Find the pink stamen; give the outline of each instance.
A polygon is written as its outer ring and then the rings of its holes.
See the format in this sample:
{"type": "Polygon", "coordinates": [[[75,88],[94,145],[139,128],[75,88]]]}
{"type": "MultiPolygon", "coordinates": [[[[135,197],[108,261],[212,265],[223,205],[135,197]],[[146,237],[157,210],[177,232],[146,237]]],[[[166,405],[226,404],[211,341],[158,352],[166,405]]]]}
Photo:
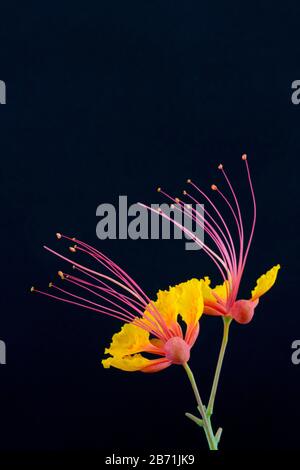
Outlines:
{"type": "MultiPolygon", "coordinates": [[[[242,214],[236,193],[221,163],[218,167],[222,172],[232,194],[236,211],[230,201],[216,185],[212,185],[212,189],[220,195],[232,213],[238,231],[239,247],[239,253],[237,250],[228,226],[225,221],[221,213],[214,203],[196,184],[189,180],[186,181],[207,200],[222,223],[225,233],[216,220],[205,207],[204,215],[208,217],[209,221],[200,214],[192,207],[187,210],[185,204],[177,198],[171,196],[160,188],[157,189],[168,198],[175,203],[174,208],[181,211],[184,210],[188,217],[205,231],[216,246],[220,256],[208,246],[202,242],[181,224],[171,218],[161,210],[160,211],[144,204],[139,204],[147,209],[160,215],[171,222],[192,239],[207,253],[217,266],[225,282],[226,292],[226,303],[216,295],[216,302],[211,305],[211,309],[217,309],[220,314],[226,314],[235,301],[237,296],[241,279],[253,237],[256,221],[256,204],[254,191],[249,166],[247,160],[247,156],[243,154],[242,158],[246,165],[247,172],[253,203],[253,219],[251,231],[245,252],[244,251],[244,230],[242,214]]],[[[184,195],[197,204],[201,204],[198,200],[186,191],[184,191],[184,195]]]]}
{"type": "Polygon", "coordinates": [[[38,289],[34,288],[34,292],[36,292],[43,295],[68,303],[82,307],[96,312],[110,316],[123,321],[127,323],[132,323],[132,320],[127,320],[118,315],[117,315],[103,311],[97,308],[91,307],[87,305],[56,296],[38,289]]]}
{"type": "MultiPolygon", "coordinates": [[[[218,231],[207,221],[203,215],[198,213],[192,206],[190,210],[193,215],[192,219],[207,233],[216,245],[225,262],[228,274],[234,270],[232,251],[227,239],[224,238],[225,243],[223,242],[223,238],[219,235],[218,231]],[[225,245],[226,242],[227,248],[225,245]]],[[[224,236],[223,232],[213,218],[205,208],[204,210],[204,214],[207,215],[212,222],[216,224],[218,229],[222,236],[224,236]]],[[[194,202],[199,205],[201,203],[186,191],[184,191],[183,194],[188,197],[194,202]]],[[[185,212],[190,213],[188,209],[186,209],[185,212]]]]}
{"type": "MultiPolygon", "coordinates": [[[[228,236],[228,240],[230,244],[231,248],[231,251],[233,259],[233,263],[236,267],[236,261],[235,248],[233,240],[231,236],[230,231],[225,221],[220,212],[216,206],[211,199],[207,196],[205,192],[200,189],[197,185],[190,180],[188,180],[192,187],[194,187],[209,203],[213,208],[220,219],[225,229],[228,236]]],[[[204,211],[207,213],[207,210],[204,211]]]]}
{"type": "Polygon", "coordinates": [[[204,243],[197,238],[191,231],[186,228],[181,224],[171,218],[165,213],[161,209],[160,211],[156,209],[141,203],[138,204],[140,205],[172,222],[175,225],[184,233],[188,235],[193,241],[205,251],[215,264],[220,272],[224,280],[226,279],[225,275],[222,269],[222,265],[226,269],[226,265],[223,259],[222,259],[211,249],[204,243]]]}
{"type": "MultiPolygon", "coordinates": [[[[97,288],[108,294],[113,296],[123,303],[136,311],[152,325],[155,327],[151,329],[151,332],[161,339],[169,339],[172,335],[167,326],[164,320],[153,303],[137,284],[119,267],[104,255],[86,244],[76,239],[67,237],[58,233],[58,238],[64,238],[73,242],[77,245],[70,250],[76,252],[77,250],[89,255],[108,269],[113,274],[122,281],[98,272],[71,260],[67,257],[62,255],[46,246],[45,249],[73,265],[76,269],[97,281],[100,285],[97,288]],[[145,311],[141,311],[132,303],[134,299],[129,300],[129,297],[117,291],[102,280],[111,282],[114,285],[126,291],[137,299],[136,304],[138,303],[143,307],[145,311]],[[149,318],[147,312],[154,317],[149,318]]],[[[87,281],[74,277],[73,283],[77,282],[77,285],[88,290],[87,281]]],[[[111,303],[113,302],[103,295],[102,298],[111,303]]],[[[138,317],[133,316],[136,322],[138,317]]],[[[150,331],[148,325],[146,330],[150,331]]],[[[120,308],[119,303],[117,308],[120,308]]],[[[95,295],[97,294],[93,291],[95,295]]]]}
{"type": "Polygon", "coordinates": [[[242,159],[245,161],[250,188],[253,202],[253,219],[250,236],[248,242],[244,257],[242,268],[242,270],[244,269],[247,258],[251,244],[253,237],[255,227],[256,223],[257,209],[256,204],[256,200],[252,182],[250,170],[247,159],[247,155],[243,155],[242,159]]]}
{"type": "MultiPolygon", "coordinates": [[[[169,339],[169,332],[165,321],[158,311],[153,303],[150,299],[135,281],[119,266],[111,260],[105,255],[94,248],[83,242],[75,238],[71,238],[61,234],[57,234],[57,238],[64,238],[76,243],[85,247],[86,249],[76,247],[75,251],[77,250],[82,251],[90,255],[102,264],[112,272],[112,268],[116,276],[122,279],[128,287],[130,292],[132,293],[132,289],[134,290],[136,297],[142,299],[138,292],[145,298],[148,304],[147,307],[150,312],[159,324],[163,331],[165,336],[169,339]],[[111,268],[110,270],[108,266],[111,268]]],[[[101,273],[94,272],[96,275],[101,276],[101,273]]],[[[83,265],[81,268],[86,269],[83,265]]]]}
{"type": "MultiPolygon", "coordinates": [[[[154,327],[153,331],[159,332],[158,325],[151,320],[148,316],[144,314],[144,311],[137,308],[131,301],[131,299],[125,297],[117,291],[105,289],[99,286],[96,286],[92,284],[70,275],[66,275],[65,280],[86,290],[98,297],[101,298],[127,313],[129,314],[127,310],[123,307],[110,299],[110,298],[102,295],[96,292],[92,289],[83,284],[88,284],[92,287],[94,287],[103,291],[106,292],[108,291],[109,295],[121,300],[124,304],[128,306],[134,310],[142,317],[146,318],[154,327]]],[[[130,314],[133,319],[137,317],[134,315],[130,314]]]]}
{"type": "MultiPolygon", "coordinates": [[[[134,315],[122,308],[126,313],[123,313],[105,306],[106,305],[97,304],[97,303],[80,296],[79,296],[59,287],[52,283],[51,288],[55,289],[71,297],[87,303],[91,305],[102,310],[105,310],[109,312],[117,314],[125,318],[129,321],[131,321],[135,319],[135,315],[134,315]]],[[[90,290],[88,291],[93,292],[89,289],[85,288],[85,290],[90,290]]]]}
{"type": "Polygon", "coordinates": [[[108,280],[122,288],[131,293],[132,295],[137,296],[136,292],[135,292],[129,288],[125,285],[114,279],[109,276],[103,274],[86,267],[82,265],[77,262],[73,261],[57,252],[54,250],[46,246],[44,246],[45,249],[55,255],[67,262],[78,267],[87,272],[108,280]]]}
{"type": "MultiPolygon", "coordinates": [[[[221,238],[211,224],[208,223],[201,214],[199,214],[192,206],[189,210],[185,204],[178,198],[174,198],[160,188],[159,187],[159,191],[167,197],[167,198],[176,203],[173,208],[179,212],[189,216],[190,220],[194,221],[204,229],[204,221],[209,228],[205,230],[209,235],[212,239],[218,248],[220,252],[228,262],[229,266],[231,266],[231,259],[221,238]],[[203,222],[199,221],[200,216],[203,222]],[[180,205],[180,209],[176,206],[180,205]]],[[[197,204],[201,204],[199,202],[185,191],[183,193],[188,196],[197,204]]],[[[214,256],[218,256],[212,249],[211,252],[214,256]]],[[[228,272],[230,271],[226,265],[226,269],[228,272]]],[[[202,242],[203,248],[206,245],[202,242]]],[[[208,214],[213,221],[215,220],[208,214]]],[[[204,212],[207,214],[207,211],[204,212]]],[[[227,242],[226,237],[225,240],[227,242]]]]}
{"type": "MultiPolygon", "coordinates": [[[[84,271],[77,267],[76,270],[79,271],[85,275],[95,280],[103,286],[105,287],[106,291],[110,293],[114,293],[116,291],[106,283],[104,281],[100,280],[88,273],[84,271]]],[[[137,300],[126,295],[122,293],[118,293],[119,296],[125,299],[129,300],[136,305],[141,307],[143,308],[145,307],[145,303],[137,300]]],[[[101,286],[96,285],[83,280],[84,279],[76,278],[81,281],[80,282],[89,284],[98,289],[101,289],[101,286]]],[[[75,269],[75,266],[72,267],[75,269]]]]}

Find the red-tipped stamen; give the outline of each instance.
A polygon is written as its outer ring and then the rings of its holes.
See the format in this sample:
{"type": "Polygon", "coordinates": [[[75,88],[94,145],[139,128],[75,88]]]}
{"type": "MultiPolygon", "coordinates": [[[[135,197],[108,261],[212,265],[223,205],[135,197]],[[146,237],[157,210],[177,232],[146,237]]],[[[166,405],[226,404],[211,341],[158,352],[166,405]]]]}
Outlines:
{"type": "MultiPolygon", "coordinates": [[[[184,211],[185,214],[189,216],[190,219],[201,225],[198,219],[199,216],[201,216],[203,221],[203,230],[204,228],[204,217],[201,215],[190,206],[185,205],[178,197],[174,198],[160,188],[160,192],[172,201],[176,203],[172,208],[180,212],[184,211]],[[176,205],[180,205],[180,209],[176,206],[176,205]],[[188,210],[189,208],[191,212],[188,210]]],[[[222,239],[214,228],[206,220],[205,222],[208,227],[209,225],[209,229],[205,228],[205,230],[213,240],[219,250],[222,255],[223,253],[231,267],[231,259],[225,247],[222,239]]],[[[227,266],[214,251],[203,242],[199,241],[201,246],[214,261],[225,279],[223,271],[219,263],[225,268],[227,274],[230,274],[230,270],[227,266]]],[[[226,243],[228,244],[227,240],[224,234],[218,225],[214,220],[212,216],[205,209],[205,214],[209,216],[212,221],[218,228],[223,236],[226,243]]],[[[183,193],[191,198],[197,205],[201,204],[194,198],[185,191],[183,193]]],[[[164,212],[160,210],[160,215],[164,216],[164,218],[168,218],[164,212]]],[[[184,228],[180,223],[180,228],[184,233],[184,228]]],[[[172,220],[172,221],[176,226],[179,223],[172,220]]],[[[155,209],[152,211],[155,212],[155,209]]],[[[229,252],[232,254],[232,251],[229,252]]]]}
{"type": "MultiPolygon", "coordinates": [[[[161,327],[166,337],[169,337],[169,332],[165,321],[158,311],[153,303],[150,299],[135,281],[119,266],[111,260],[103,253],[99,251],[87,244],[73,237],[73,238],[60,234],[60,238],[64,238],[71,241],[75,241],[77,245],[76,246],[76,251],[83,251],[87,254],[91,256],[103,265],[103,266],[123,281],[130,293],[135,292],[135,296],[140,299],[145,299],[147,303],[147,309],[152,316],[154,317],[161,327]]],[[[98,276],[106,277],[97,272],[93,272],[98,276]]],[[[106,278],[113,282],[112,278],[106,278]]],[[[83,266],[81,266],[82,269],[87,269],[83,266]]],[[[76,265],[76,263],[72,263],[76,265]]]]}
{"type": "MultiPolygon", "coordinates": [[[[85,243],[80,241],[75,238],[68,237],[59,233],[56,237],[59,239],[63,238],[76,243],[71,251],[76,252],[78,251],[88,255],[105,267],[114,277],[98,272],[83,265],[73,261],[48,247],[45,247],[45,249],[71,264],[75,269],[96,281],[96,285],[75,276],[69,275],[59,272],[60,277],[103,299],[120,310],[112,309],[66,291],[63,288],[61,291],[83,302],[93,305],[93,308],[98,307],[100,313],[110,313],[116,317],[120,315],[119,319],[133,321],[137,326],[141,326],[158,338],[165,340],[169,339],[172,335],[167,326],[164,319],[159,312],[153,303],[136,282],[115,263],[102,253],[85,243]],[[126,291],[130,296],[111,287],[114,286],[126,291]],[[135,311],[139,316],[131,314],[129,310],[135,311]],[[141,319],[147,320],[146,325],[141,319]],[[128,318],[123,316],[130,314],[128,318]],[[117,302],[113,302],[113,297],[117,302]]],[[[59,297],[59,300],[71,301],[59,297]]],[[[85,306],[81,302],[77,302],[81,306],[85,306]]],[[[51,294],[43,293],[46,295],[54,296],[51,294]]],[[[60,289],[56,285],[55,289],[60,289]]]]}
{"type": "Polygon", "coordinates": [[[243,263],[242,267],[242,271],[244,269],[246,261],[249,251],[253,237],[255,227],[256,223],[257,209],[256,204],[256,200],[252,182],[250,170],[246,155],[245,154],[241,157],[245,162],[247,171],[248,179],[250,187],[252,197],[253,205],[253,218],[251,230],[247,246],[245,251],[243,263]]]}
{"type": "MultiPolygon", "coordinates": [[[[238,200],[237,196],[228,176],[224,169],[223,164],[218,164],[218,169],[221,170],[228,185],[234,201],[235,208],[225,194],[213,183],[211,189],[219,194],[229,208],[233,216],[238,231],[239,245],[239,250],[237,250],[228,226],[225,221],[221,213],[212,200],[190,179],[186,181],[207,200],[220,220],[226,232],[220,226],[220,225],[205,207],[204,215],[208,217],[204,220],[204,216],[200,214],[192,207],[187,210],[184,202],[171,196],[160,188],[159,191],[172,201],[176,203],[179,207],[172,205],[172,208],[179,210],[184,209],[189,218],[204,230],[217,247],[220,256],[204,243],[199,240],[187,229],[183,225],[172,219],[165,213],[152,208],[144,204],[140,205],[160,215],[170,221],[179,228],[199,245],[207,253],[217,266],[225,282],[227,294],[226,309],[222,307],[224,303],[222,299],[216,297],[220,314],[225,314],[236,299],[243,271],[253,237],[256,220],[256,204],[254,191],[249,167],[246,154],[241,157],[246,165],[248,178],[253,202],[253,220],[250,235],[245,252],[244,249],[244,229],[241,209],[238,200]],[[223,273],[225,268],[226,276],[223,273]]],[[[186,191],[182,193],[196,204],[201,204],[197,199],[186,191]]]]}
{"type": "Polygon", "coordinates": [[[138,204],[146,208],[151,211],[160,215],[167,220],[169,220],[191,239],[201,248],[204,250],[216,265],[225,281],[225,275],[222,269],[222,264],[226,268],[224,261],[212,250],[200,240],[189,230],[181,224],[171,218],[165,213],[161,210],[156,209],[150,206],[148,206],[142,203],[138,204]]]}
{"type": "MultiPolygon", "coordinates": [[[[110,289],[109,290],[99,286],[93,284],[76,277],[70,275],[66,275],[65,279],[72,284],[76,285],[111,304],[115,306],[127,314],[131,315],[133,320],[137,316],[132,314],[121,305],[113,301],[112,301],[110,297],[113,297],[121,301],[124,305],[128,306],[132,310],[136,311],[139,316],[144,318],[152,324],[155,330],[158,325],[145,314],[144,310],[137,308],[129,297],[125,296],[117,291],[110,289]],[[91,288],[93,287],[104,292],[108,292],[109,296],[102,295],[91,288]]],[[[105,307],[101,305],[102,308],[107,308],[105,307]]]]}
{"type": "MultiPolygon", "coordinates": [[[[225,229],[228,236],[228,241],[231,247],[232,260],[234,265],[236,265],[236,260],[234,243],[228,227],[223,217],[218,209],[211,199],[207,196],[205,192],[198,187],[195,183],[191,182],[191,186],[199,192],[208,202],[212,207],[220,219],[225,229]]],[[[205,214],[209,214],[206,208],[205,210],[205,214]]]]}

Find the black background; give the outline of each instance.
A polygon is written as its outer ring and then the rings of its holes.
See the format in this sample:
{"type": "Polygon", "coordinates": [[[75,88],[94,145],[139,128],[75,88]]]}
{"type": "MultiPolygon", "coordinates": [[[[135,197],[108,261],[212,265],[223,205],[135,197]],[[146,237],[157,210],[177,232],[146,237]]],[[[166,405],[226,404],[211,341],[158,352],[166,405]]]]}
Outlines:
{"type": "MultiPolygon", "coordinates": [[[[298,402],[300,369],[291,362],[291,343],[300,336],[298,251],[299,141],[300,108],[291,103],[291,82],[299,78],[299,5],[286,2],[278,3],[252,1],[239,7],[227,2],[156,1],[116,2],[38,2],[2,3],[0,26],[0,78],[7,84],[7,104],[0,107],[1,183],[2,222],[0,338],[7,344],[7,364],[0,367],[1,430],[0,447],[2,451],[119,450],[200,450],[207,447],[201,430],[183,416],[185,411],[195,411],[194,398],[182,369],[176,365],[158,374],[127,373],[102,367],[100,361],[113,333],[120,329],[118,321],[29,294],[30,285],[45,287],[63,264],[42,249],[43,242],[62,251],[67,247],[54,239],[57,230],[90,242],[123,266],[152,297],[158,289],[194,276],[218,275],[204,252],[186,252],[182,241],[143,241],[121,240],[99,241],[96,237],[96,207],[103,202],[117,203],[119,195],[128,195],[128,201],[163,202],[154,190],[159,184],[178,195],[189,176],[207,190],[212,182],[223,183],[215,166],[222,160],[236,186],[248,225],[253,211],[241,154],[248,153],[258,202],[258,223],[243,282],[241,296],[248,296],[258,276],[278,262],[283,266],[275,288],[263,298],[250,325],[233,325],[215,411],[214,424],[223,426],[222,450],[298,449],[300,411],[298,402]]],[[[191,360],[203,398],[207,400],[221,337],[221,320],[205,317],[191,360]]]]}

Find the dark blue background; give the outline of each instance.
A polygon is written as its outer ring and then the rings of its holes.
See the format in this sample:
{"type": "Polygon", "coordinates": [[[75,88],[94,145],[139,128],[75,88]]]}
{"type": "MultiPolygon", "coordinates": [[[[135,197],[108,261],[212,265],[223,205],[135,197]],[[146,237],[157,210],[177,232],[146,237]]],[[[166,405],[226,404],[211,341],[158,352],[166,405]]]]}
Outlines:
{"type": "MultiPolygon", "coordinates": [[[[214,424],[224,426],[221,449],[285,449],[298,447],[300,411],[298,402],[300,368],[291,364],[291,342],[300,337],[298,248],[299,146],[300,108],[291,103],[291,82],[299,78],[299,5],[286,2],[279,4],[255,1],[239,7],[227,2],[149,1],[137,2],[24,2],[1,5],[0,38],[0,78],[7,83],[7,105],[0,107],[1,189],[2,221],[0,338],[7,343],[7,366],[0,366],[1,450],[95,450],[142,449],[149,451],[172,449],[204,449],[206,444],[201,431],[184,417],[184,411],[195,411],[194,398],[183,371],[175,366],[156,375],[128,374],[115,370],[103,370],[100,361],[113,333],[121,327],[117,321],[27,293],[32,284],[44,288],[63,264],[42,249],[43,242],[61,249],[54,235],[59,230],[92,243],[122,265],[152,297],[158,289],[191,277],[217,274],[203,252],[186,252],[181,241],[99,241],[96,237],[96,207],[103,202],[117,203],[118,195],[127,194],[130,201],[163,202],[154,190],[158,184],[178,195],[189,176],[205,188],[221,180],[215,166],[222,160],[237,185],[248,223],[251,218],[251,202],[240,154],[248,153],[258,202],[258,224],[242,287],[243,295],[248,295],[258,276],[279,261],[282,267],[276,287],[263,298],[252,323],[247,326],[233,325],[214,416],[214,424]]],[[[204,317],[201,334],[190,360],[206,401],[221,338],[221,320],[204,317]]]]}

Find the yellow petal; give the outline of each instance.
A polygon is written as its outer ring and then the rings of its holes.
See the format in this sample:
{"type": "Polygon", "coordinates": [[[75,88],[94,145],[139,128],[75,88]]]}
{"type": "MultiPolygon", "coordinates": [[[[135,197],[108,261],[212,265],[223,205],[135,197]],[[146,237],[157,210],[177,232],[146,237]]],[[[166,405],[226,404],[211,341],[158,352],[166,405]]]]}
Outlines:
{"type": "Polygon", "coordinates": [[[157,301],[155,302],[155,306],[163,317],[165,321],[168,326],[172,324],[176,319],[178,312],[178,308],[177,293],[175,288],[171,287],[168,291],[166,290],[162,291],[161,289],[157,294],[157,301]]]}
{"type": "Polygon", "coordinates": [[[113,335],[112,341],[109,348],[105,348],[105,354],[110,354],[117,357],[121,358],[125,356],[133,354],[144,351],[146,347],[150,345],[149,337],[149,333],[141,328],[131,323],[122,326],[121,330],[117,333],[113,335]]]}
{"type": "MultiPolygon", "coordinates": [[[[178,308],[177,293],[175,287],[170,287],[170,290],[159,290],[157,294],[157,300],[150,305],[145,313],[150,320],[154,321],[157,325],[157,321],[153,313],[154,307],[158,311],[161,316],[165,321],[169,328],[176,320],[178,312],[178,308]]],[[[151,323],[145,319],[147,325],[151,326],[151,323]]],[[[162,329],[159,327],[158,325],[158,329],[162,329]]]]}
{"type": "MultiPolygon", "coordinates": [[[[224,283],[220,285],[217,285],[213,290],[212,288],[212,292],[216,294],[216,296],[223,300],[226,300],[227,298],[227,285],[229,289],[229,285],[228,281],[224,281],[224,283]]],[[[213,298],[216,300],[216,297],[213,298]]]]}
{"type": "Polygon", "coordinates": [[[210,277],[205,277],[202,281],[202,287],[204,302],[211,302],[216,303],[218,298],[225,300],[227,299],[227,292],[226,285],[230,286],[229,285],[228,281],[224,281],[224,283],[220,285],[218,285],[213,288],[209,287],[211,282],[209,278],[210,277]]]}
{"type": "Polygon", "coordinates": [[[131,372],[138,371],[142,369],[151,364],[152,361],[144,357],[140,354],[136,354],[132,356],[119,357],[115,356],[116,357],[110,357],[101,361],[104,368],[114,367],[120,369],[124,371],[131,372]]]}
{"type": "Polygon", "coordinates": [[[256,300],[257,299],[268,291],[274,284],[276,280],[278,271],[280,269],[280,265],[278,264],[272,268],[260,277],[257,281],[256,287],[252,290],[251,295],[252,293],[252,300],[256,300]]]}
{"type": "Polygon", "coordinates": [[[193,279],[188,281],[180,284],[175,287],[177,291],[178,295],[178,308],[181,315],[184,321],[187,325],[191,325],[196,324],[202,315],[204,306],[202,288],[203,284],[203,280],[193,279]]]}
{"type": "Polygon", "coordinates": [[[207,301],[214,302],[216,301],[215,297],[212,294],[212,289],[210,286],[211,281],[210,281],[209,277],[204,277],[202,284],[202,290],[204,303],[207,301]]]}

